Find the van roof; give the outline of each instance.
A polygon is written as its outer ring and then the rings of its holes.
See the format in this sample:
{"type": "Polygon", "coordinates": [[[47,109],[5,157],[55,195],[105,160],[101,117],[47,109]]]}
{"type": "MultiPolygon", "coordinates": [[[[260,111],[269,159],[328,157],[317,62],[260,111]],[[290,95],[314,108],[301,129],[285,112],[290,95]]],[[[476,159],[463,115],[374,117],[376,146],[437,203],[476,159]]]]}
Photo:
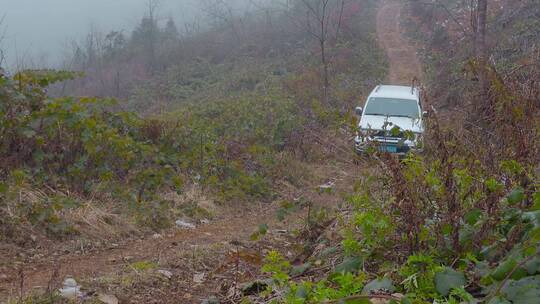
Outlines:
{"type": "Polygon", "coordinates": [[[407,99],[418,100],[419,98],[418,89],[410,86],[388,85],[379,85],[374,89],[370,95],[370,97],[381,97],[394,98],[407,99]]]}

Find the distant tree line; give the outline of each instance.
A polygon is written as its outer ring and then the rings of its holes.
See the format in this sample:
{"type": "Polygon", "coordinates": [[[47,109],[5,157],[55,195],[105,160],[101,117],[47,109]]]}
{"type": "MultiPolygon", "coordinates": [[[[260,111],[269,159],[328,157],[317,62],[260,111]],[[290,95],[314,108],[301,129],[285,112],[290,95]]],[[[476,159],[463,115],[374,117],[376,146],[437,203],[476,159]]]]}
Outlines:
{"type": "Polygon", "coordinates": [[[150,0],[147,4],[146,12],[137,25],[129,34],[124,31],[118,30],[103,34],[93,28],[82,41],[72,43],[69,57],[65,60],[64,69],[84,72],[86,77],[71,82],[63,86],[57,94],[73,93],[80,95],[114,96],[120,98],[128,98],[134,87],[173,66],[184,64],[202,57],[212,63],[219,63],[236,60],[244,56],[259,58],[288,56],[299,51],[309,51],[317,60],[311,63],[320,67],[319,84],[321,99],[327,102],[332,73],[333,55],[332,48],[340,42],[359,34],[348,24],[353,13],[362,7],[362,1],[356,0],[250,0],[249,5],[243,11],[231,6],[230,2],[221,0],[205,0],[200,2],[200,7],[204,16],[193,22],[186,22],[179,27],[172,16],[165,19],[159,17],[158,1],[150,0]]]}

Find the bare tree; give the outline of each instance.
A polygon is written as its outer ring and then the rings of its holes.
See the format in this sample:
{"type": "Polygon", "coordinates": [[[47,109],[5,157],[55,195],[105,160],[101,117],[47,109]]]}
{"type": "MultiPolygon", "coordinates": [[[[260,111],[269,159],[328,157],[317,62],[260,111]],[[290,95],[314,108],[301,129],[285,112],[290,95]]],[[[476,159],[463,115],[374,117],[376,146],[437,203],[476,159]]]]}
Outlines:
{"type": "Polygon", "coordinates": [[[156,15],[156,11],[159,5],[159,0],[147,0],[147,17],[152,25],[148,27],[149,32],[148,33],[148,39],[149,39],[148,43],[149,49],[148,48],[150,59],[150,65],[153,71],[156,66],[156,46],[158,37],[157,37],[159,33],[156,30],[157,26],[153,26],[157,24],[156,15]]]}
{"type": "Polygon", "coordinates": [[[235,22],[235,17],[232,6],[228,4],[225,0],[201,0],[202,10],[207,16],[214,25],[218,27],[225,26],[229,26],[238,42],[241,40],[241,35],[239,30],[235,22]]]}
{"type": "Polygon", "coordinates": [[[5,20],[5,16],[4,14],[1,18],[0,16],[0,75],[2,72],[2,67],[4,63],[5,59],[5,55],[3,47],[3,42],[5,38],[5,32],[3,29],[3,25],[5,20]]]}
{"type": "Polygon", "coordinates": [[[475,53],[477,60],[478,66],[478,70],[479,82],[482,100],[481,102],[485,102],[488,94],[487,65],[486,33],[486,24],[487,14],[488,0],[477,0],[477,19],[475,38],[475,53]]]}
{"type": "Polygon", "coordinates": [[[331,37],[331,29],[335,28],[334,38],[337,39],[341,25],[343,12],[345,4],[345,0],[301,0],[301,2],[306,9],[306,28],[308,33],[317,40],[319,47],[321,64],[322,66],[323,90],[323,99],[326,103],[328,99],[328,90],[330,86],[329,73],[328,42],[331,37]],[[339,12],[338,21],[331,19],[333,13],[339,12]]]}

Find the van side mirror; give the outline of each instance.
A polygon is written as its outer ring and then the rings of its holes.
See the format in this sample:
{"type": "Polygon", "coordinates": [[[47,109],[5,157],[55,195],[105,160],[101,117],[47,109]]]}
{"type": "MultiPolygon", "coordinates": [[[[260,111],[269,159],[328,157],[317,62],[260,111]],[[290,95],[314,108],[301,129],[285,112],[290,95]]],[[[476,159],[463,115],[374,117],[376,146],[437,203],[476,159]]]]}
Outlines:
{"type": "Polygon", "coordinates": [[[429,116],[428,111],[423,111],[422,116],[423,117],[425,118],[429,116]]]}
{"type": "Polygon", "coordinates": [[[356,115],[361,116],[363,111],[362,107],[356,107],[355,110],[356,115]]]}

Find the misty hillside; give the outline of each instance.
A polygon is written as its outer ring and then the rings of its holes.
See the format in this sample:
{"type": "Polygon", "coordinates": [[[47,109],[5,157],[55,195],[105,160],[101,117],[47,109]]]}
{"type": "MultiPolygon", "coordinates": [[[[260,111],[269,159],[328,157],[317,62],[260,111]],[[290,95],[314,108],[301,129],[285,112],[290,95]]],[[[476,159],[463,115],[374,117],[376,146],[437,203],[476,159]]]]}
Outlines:
{"type": "Polygon", "coordinates": [[[0,303],[489,303],[540,303],[540,282],[540,4],[533,0],[416,1],[380,0],[207,0],[197,1],[143,0],[110,2],[57,1],[53,3],[7,2],[5,18],[0,11],[0,303]],[[32,49],[19,55],[18,40],[32,49]]]}

